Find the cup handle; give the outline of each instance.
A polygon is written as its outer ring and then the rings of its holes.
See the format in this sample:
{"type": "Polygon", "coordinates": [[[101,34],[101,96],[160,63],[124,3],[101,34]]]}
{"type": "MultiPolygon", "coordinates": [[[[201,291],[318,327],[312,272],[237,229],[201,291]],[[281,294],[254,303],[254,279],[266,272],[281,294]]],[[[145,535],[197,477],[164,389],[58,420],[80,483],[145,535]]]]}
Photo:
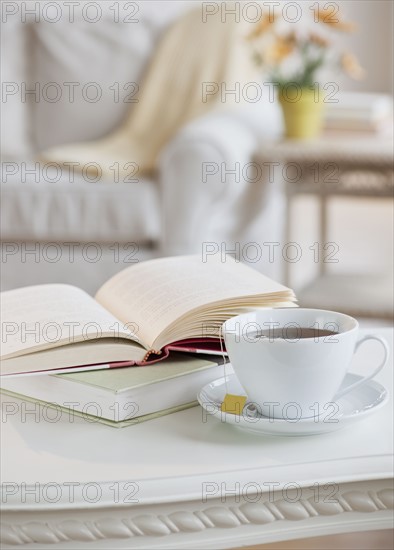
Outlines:
{"type": "Polygon", "coordinates": [[[384,350],[384,356],[383,360],[376,368],[371,374],[366,376],[360,380],[346,387],[335,395],[335,400],[339,398],[363,384],[367,381],[375,377],[386,364],[388,360],[389,354],[389,347],[386,340],[382,337],[377,335],[366,335],[359,340],[356,344],[355,349],[355,354],[361,345],[365,342],[369,340],[375,340],[379,341],[382,345],[384,350]]]}

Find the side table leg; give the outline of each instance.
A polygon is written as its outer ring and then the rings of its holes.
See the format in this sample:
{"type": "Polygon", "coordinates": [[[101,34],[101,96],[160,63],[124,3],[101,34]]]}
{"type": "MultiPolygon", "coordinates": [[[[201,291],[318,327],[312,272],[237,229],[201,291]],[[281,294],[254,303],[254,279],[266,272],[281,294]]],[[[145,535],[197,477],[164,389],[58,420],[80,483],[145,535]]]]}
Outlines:
{"type": "MultiPolygon", "coordinates": [[[[286,210],[285,233],[285,243],[282,244],[285,245],[291,241],[291,222],[292,222],[291,218],[292,212],[291,213],[292,205],[292,198],[291,193],[288,189],[288,182],[286,188],[286,210]]],[[[291,276],[290,272],[291,266],[290,262],[289,262],[284,259],[284,282],[285,286],[290,287],[291,281],[291,276]]]]}
{"type": "Polygon", "coordinates": [[[327,196],[323,192],[320,196],[320,212],[319,221],[320,225],[319,232],[319,246],[320,250],[319,259],[319,270],[320,276],[325,275],[325,251],[324,247],[327,242],[327,196]]]}

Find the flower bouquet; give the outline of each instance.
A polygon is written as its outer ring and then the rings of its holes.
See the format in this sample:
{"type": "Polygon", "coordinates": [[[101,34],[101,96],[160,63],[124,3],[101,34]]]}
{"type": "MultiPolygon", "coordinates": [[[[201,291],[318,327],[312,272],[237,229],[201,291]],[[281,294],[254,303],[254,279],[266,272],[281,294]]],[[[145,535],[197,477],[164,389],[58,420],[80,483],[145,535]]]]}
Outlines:
{"type": "Polygon", "coordinates": [[[352,53],[338,53],[333,46],[334,33],[351,32],[356,28],[353,23],[340,20],[333,9],[334,4],[329,3],[322,5],[315,3],[311,8],[308,17],[295,23],[286,21],[281,17],[270,13],[263,16],[248,36],[252,49],[252,54],[255,61],[262,69],[266,76],[278,90],[278,98],[283,110],[287,136],[293,138],[313,138],[321,131],[325,99],[333,96],[338,87],[336,83],[330,82],[322,87],[318,81],[319,71],[326,66],[336,66],[355,79],[361,79],[365,73],[352,53]]]}

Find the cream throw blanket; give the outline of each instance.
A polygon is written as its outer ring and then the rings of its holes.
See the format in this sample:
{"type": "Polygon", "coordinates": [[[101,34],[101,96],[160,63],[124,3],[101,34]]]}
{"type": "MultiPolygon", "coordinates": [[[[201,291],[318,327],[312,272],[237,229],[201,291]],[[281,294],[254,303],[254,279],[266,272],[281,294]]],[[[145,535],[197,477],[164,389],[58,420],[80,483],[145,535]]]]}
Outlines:
{"type": "MultiPolygon", "coordinates": [[[[41,154],[41,161],[59,163],[70,162],[79,163],[80,167],[92,162],[100,163],[103,175],[113,179],[114,173],[110,168],[115,163],[119,163],[121,182],[130,175],[130,162],[138,164],[138,175],[152,172],[155,168],[160,151],[184,124],[196,117],[201,116],[213,107],[228,108],[236,103],[235,97],[228,94],[222,102],[220,91],[203,99],[203,87],[208,83],[214,83],[231,91],[237,84],[241,90],[243,83],[250,81],[252,66],[251,57],[247,47],[243,26],[231,17],[223,24],[219,15],[207,17],[208,21],[203,23],[201,9],[187,12],[167,30],[155,53],[139,91],[138,102],[134,105],[122,126],[111,134],[102,139],[91,142],[64,145],[52,148],[41,154]]],[[[211,85],[208,89],[212,90],[217,86],[211,85]]]]}

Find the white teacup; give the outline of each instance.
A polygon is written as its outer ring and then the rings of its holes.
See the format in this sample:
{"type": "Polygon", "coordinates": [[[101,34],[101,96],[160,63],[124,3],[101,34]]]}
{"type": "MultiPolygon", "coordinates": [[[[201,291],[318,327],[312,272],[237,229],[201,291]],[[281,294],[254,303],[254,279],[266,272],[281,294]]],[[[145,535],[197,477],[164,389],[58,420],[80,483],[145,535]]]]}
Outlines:
{"type": "Polygon", "coordinates": [[[227,351],[236,375],[247,393],[249,403],[253,403],[263,415],[273,418],[292,419],[306,418],[322,415],[327,408],[340,397],[374,377],[387,363],[389,353],[386,341],[378,335],[367,335],[358,340],[358,322],[348,315],[324,310],[300,308],[285,308],[281,309],[263,309],[237,316],[225,322],[222,329],[227,351]],[[339,391],[351,363],[353,355],[362,343],[370,339],[378,340],[384,348],[384,358],[371,374],[339,391]],[[321,330],[337,333],[332,335],[321,336],[321,330]],[[308,331],[301,332],[301,328],[305,329],[314,328],[313,335],[308,331]]]}

